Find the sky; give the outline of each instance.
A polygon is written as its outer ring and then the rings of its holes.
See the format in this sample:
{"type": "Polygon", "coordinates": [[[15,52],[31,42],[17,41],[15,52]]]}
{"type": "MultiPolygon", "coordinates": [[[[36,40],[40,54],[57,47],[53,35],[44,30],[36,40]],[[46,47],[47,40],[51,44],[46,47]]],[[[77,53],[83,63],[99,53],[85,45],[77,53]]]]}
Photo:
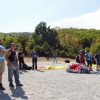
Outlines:
{"type": "Polygon", "coordinates": [[[93,28],[96,29],[100,29],[100,0],[0,0],[0,32],[6,32],[4,33],[13,32],[34,32],[35,27],[42,21],[47,23],[47,26],[49,26],[52,28],[57,27],[55,26],[62,28],[71,28],[69,27],[78,28],[82,28],[89,29],[93,28]]]}

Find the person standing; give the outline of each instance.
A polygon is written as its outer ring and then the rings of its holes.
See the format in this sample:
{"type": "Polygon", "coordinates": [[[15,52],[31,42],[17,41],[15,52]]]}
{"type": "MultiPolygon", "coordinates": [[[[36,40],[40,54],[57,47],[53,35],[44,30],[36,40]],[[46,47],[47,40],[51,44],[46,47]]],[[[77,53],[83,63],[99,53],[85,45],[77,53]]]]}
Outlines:
{"type": "Polygon", "coordinates": [[[14,87],[12,78],[13,76],[14,75],[16,86],[24,86],[20,83],[19,79],[19,75],[18,64],[18,60],[16,56],[16,50],[15,52],[16,44],[15,43],[11,43],[10,45],[10,49],[8,49],[8,54],[7,52],[6,58],[8,69],[8,77],[9,85],[10,87],[14,87]]]}
{"type": "Polygon", "coordinates": [[[4,46],[2,42],[2,39],[0,39],[0,90],[5,90],[5,89],[2,84],[2,75],[5,69],[5,62],[4,64],[5,58],[5,54],[7,54],[7,51],[6,51],[4,46]]]}
{"type": "Polygon", "coordinates": [[[22,49],[20,49],[20,52],[18,54],[19,66],[19,70],[22,70],[22,66],[24,70],[25,69],[24,66],[25,64],[24,59],[24,55],[22,49]]]}
{"type": "Polygon", "coordinates": [[[38,52],[37,52],[34,50],[32,54],[32,67],[33,71],[35,69],[37,70],[37,64],[38,52]],[[34,67],[35,64],[35,68],[34,67]]]}
{"type": "Polygon", "coordinates": [[[87,52],[86,51],[85,56],[87,64],[88,67],[92,67],[92,60],[91,55],[87,52]]]}
{"type": "Polygon", "coordinates": [[[100,71],[100,51],[95,55],[97,67],[96,68],[97,71],[100,71]]]}
{"type": "Polygon", "coordinates": [[[57,64],[57,53],[55,51],[53,54],[53,59],[54,57],[53,63],[56,62],[57,64]]]}
{"type": "Polygon", "coordinates": [[[96,64],[95,55],[94,53],[91,54],[92,64],[96,64]]]}
{"type": "Polygon", "coordinates": [[[82,50],[80,50],[79,58],[80,64],[84,64],[85,66],[85,58],[84,51],[82,50]]]}

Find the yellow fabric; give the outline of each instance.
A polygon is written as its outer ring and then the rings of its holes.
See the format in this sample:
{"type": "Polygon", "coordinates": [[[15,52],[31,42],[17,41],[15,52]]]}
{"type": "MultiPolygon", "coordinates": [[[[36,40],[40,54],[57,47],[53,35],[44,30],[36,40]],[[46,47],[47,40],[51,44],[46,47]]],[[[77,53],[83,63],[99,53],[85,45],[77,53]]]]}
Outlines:
{"type": "Polygon", "coordinates": [[[52,65],[48,66],[41,66],[37,68],[41,70],[45,70],[56,69],[66,69],[66,66],[55,66],[52,65]]]}

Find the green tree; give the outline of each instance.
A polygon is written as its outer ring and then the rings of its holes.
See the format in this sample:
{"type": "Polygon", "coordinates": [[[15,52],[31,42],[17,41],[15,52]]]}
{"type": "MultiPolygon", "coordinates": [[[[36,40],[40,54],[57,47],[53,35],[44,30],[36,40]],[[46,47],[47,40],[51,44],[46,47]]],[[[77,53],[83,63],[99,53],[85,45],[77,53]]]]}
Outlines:
{"type": "Polygon", "coordinates": [[[91,54],[93,52],[94,53],[98,53],[96,52],[100,51],[100,41],[99,43],[95,43],[90,49],[91,54]]]}
{"type": "Polygon", "coordinates": [[[20,44],[22,48],[24,53],[26,54],[25,46],[26,47],[27,46],[27,42],[28,42],[27,36],[19,36],[18,38],[17,36],[17,41],[19,44],[19,46],[20,44]]]}

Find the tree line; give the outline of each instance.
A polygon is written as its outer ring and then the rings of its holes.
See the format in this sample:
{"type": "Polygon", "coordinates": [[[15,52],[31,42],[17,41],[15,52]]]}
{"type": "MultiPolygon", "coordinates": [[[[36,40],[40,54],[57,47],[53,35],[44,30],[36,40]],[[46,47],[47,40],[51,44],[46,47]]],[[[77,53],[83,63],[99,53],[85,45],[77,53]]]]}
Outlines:
{"type": "Polygon", "coordinates": [[[3,42],[7,49],[8,48],[9,48],[10,43],[14,42],[15,43],[17,44],[20,49],[21,47],[26,55],[27,55],[33,51],[33,49],[34,49],[39,52],[40,56],[44,56],[44,52],[46,51],[50,51],[51,52],[56,51],[58,56],[65,57],[69,57],[74,58],[81,49],[85,51],[89,51],[91,53],[97,53],[99,51],[100,47],[100,30],[92,29],[87,29],[69,28],[64,28],[56,30],[55,28],[50,28],[50,26],[47,27],[47,23],[45,22],[41,22],[35,27],[35,31],[31,33],[29,32],[22,32],[2,33],[1,31],[0,36],[3,40],[3,42]]]}

